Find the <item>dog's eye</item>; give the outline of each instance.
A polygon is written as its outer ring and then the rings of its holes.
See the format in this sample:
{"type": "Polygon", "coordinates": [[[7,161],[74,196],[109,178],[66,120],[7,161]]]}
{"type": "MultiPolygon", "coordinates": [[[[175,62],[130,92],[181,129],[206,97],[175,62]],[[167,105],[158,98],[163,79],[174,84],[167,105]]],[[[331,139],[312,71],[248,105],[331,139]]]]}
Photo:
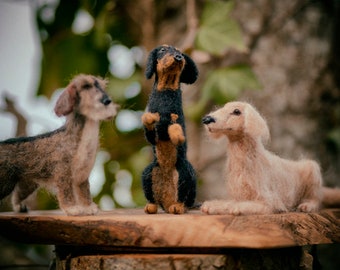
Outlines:
{"type": "Polygon", "coordinates": [[[241,111],[239,109],[235,109],[232,113],[232,115],[238,115],[236,116],[241,115],[241,111]]]}
{"type": "Polygon", "coordinates": [[[85,83],[83,86],[84,89],[89,89],[93,86],[89,83],[85,83]]]}

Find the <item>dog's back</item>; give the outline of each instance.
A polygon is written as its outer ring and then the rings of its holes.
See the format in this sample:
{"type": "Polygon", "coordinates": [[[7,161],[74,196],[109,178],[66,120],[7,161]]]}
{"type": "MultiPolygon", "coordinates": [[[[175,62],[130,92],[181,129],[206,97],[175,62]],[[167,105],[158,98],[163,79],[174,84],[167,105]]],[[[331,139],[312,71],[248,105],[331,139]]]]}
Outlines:
{"type": "Polygon", "coordinates": [[[50,180],[54,170],[53,168],[58,161],[58,149],[60,149],[60,145],[57,147],[50,138],[57,135],[65,130],[63,129],[58,129],[58,130],[36,136],[13,138],[0,142],[0,200],[10,194],[17,182],[22,181],[46,181],[50,180]],[[41,143],[44,143],[44,151],[41,151],[41,143]],[[50,155],[54,155],[57,157],[53,160],[51,160],[50,155]]]}

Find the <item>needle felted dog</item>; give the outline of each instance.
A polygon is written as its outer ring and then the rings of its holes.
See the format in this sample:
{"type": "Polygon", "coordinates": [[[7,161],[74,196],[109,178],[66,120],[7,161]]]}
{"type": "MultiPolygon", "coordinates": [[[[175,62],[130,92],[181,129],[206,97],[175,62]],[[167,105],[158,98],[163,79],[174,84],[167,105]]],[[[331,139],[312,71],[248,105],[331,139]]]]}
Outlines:
{"type": "Polygon", "coordinates": [[[109,120],[115,116],[117,107],[111,100],[105,91],[106,84],[104,80],[90,75],[78,75],[73,79],[60,96],[55,105],[55,113],[59,116],[66,116],[66,123],[61,128],[45,134],[29,137],[15,138],[0,142],[0,200],[14,191],[12,197],[12,204],[15,211],[20,212],[28,211],[23,201],[40,186],[56,190],[59,206],[69,215],[82,215],[95,214],[98,210],[97,206],[93,203],[90,194],[88,178],[94,164],[98,145],[100,120],[109,120]]]}
{"type": "Polygon", "coordinates": [[[157,213],[159,204],[166,212],[174,214],[181,214],[194,204],[196,193],[196,179],[195,172],[192,166],[186,158],[187,145],[186,144],[185,123],[182,105],[182,95],[180,83],[192,84],[196,81],[198,74],[197,68],[193,60],[172,46],[164,45],[156,48],[151,52],[148,58],[145,76],[149,79],[155,74],[155,80],[147,107],[147,111],[142,116],[142,122],[144,126],[145,136],[148,142],[152,144],[154,153],[154,160],[144,170],[142,174],[142,180],[144,193],[148,202],[145,208],[145,212],[151,214],[157,213]]]}
{"type": "Polygon", "coordinates": [[[203,212],[210,214],[230,214],[237,215],[278,213],[291,211],[314,212],[318,210],[321,202],[322,194],[322,179],[319,166],[315,161],[309,160],[294,161],[283,159],[265,149],[264,144],[268,141],[270,136],[268,127],[265,121],[253,106],[247,103],[241,102],[230,102],[220,109],[205,116],[202,120],[211,136],[217,138],[223,136],[227,136],[227,162],[226,166],[227,194],[228,200],[216,200],[204,202],[201,208],[203,212]]]}

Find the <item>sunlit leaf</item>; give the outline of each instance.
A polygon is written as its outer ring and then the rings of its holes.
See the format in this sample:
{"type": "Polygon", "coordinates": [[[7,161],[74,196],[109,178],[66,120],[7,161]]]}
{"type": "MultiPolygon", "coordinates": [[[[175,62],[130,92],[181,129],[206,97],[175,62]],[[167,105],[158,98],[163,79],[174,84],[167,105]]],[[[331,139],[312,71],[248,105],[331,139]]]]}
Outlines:
{"type": "Polygon", "coordinates": [[[199,29],[196,38],[196,45],[198,49],[205,50],[215,55],[221,55],[227,50],[231,48],[236,49],[242,51],[246,50],[239,27],[237,23],[231,16],[231,11],[233,7],[233,2],[231,1],[226,2],[218,1],[210,1],[206,3],[204,8],[199,29]]]}
{"type": "Polygon", "coordinates": [[[223,104],[228,101],[236,99],[239,95],[241,91],[249,89],[252,90],[259,89],[260,85],[256,77],[249,66],[241,65],[243,66],[238,66],[219,69],[212,71],[208,76],[204,85],[203,84],[202,92],[204,97],[208,97],[218,104],[223,104]]]}
{"type": "Polygon", "coordinates": [[[214,104],[221,105],[227,102],[234,100],[239,96],[242,91],[247,90],[256,90],[262,88],[256,77],[249,66],[243,65],[239,65],[241,66],[236,66],[218,69],[211,71],[208,75],[202,88],[202,94],[200,100],[196,104],[191,106],[187,109],[187,113],[190,118],[194,120],[199,120],[204,113],[205,108],[209,101],[212,101],[214,104]]]}
{"type": "Polygon", "coordinates": [[[208,96],[215,102],[219,104],[223,104],[228,101],[236,99],[240,95],[241,91],[249,89],[259,89],[260,85],[254,74],[249,66],[234,66],[236,67],[231,67],[219,69],[214,70],[209,74],[205,83],[202,89],[203,94],[208,96]]]}

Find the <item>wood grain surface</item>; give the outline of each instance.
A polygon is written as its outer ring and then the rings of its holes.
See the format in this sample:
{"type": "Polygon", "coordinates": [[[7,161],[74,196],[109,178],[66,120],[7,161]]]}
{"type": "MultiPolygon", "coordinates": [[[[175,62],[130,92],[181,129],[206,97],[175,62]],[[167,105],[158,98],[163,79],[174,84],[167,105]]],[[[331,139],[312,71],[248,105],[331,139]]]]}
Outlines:
{"type": "Polygon", "coordinates": [[[162,213],[151,215],[145,214],[142,209],[119,209],[111,211],[104,211],[95,216],[81,216],[77,217],[64,215],[61,211],[32,211],[27,214],[19,214],[11,212],[0,213],[0,234],[8,238],[22,243],[85,246],[145,248],[192,248],[274,248],[278,248],[340,242],[340,209],[326,209],[318,213],[309,214],[301,213],[293,213],[251,216],[207,215],[195,210],[183,215],[173,215],[162,213]]]}

